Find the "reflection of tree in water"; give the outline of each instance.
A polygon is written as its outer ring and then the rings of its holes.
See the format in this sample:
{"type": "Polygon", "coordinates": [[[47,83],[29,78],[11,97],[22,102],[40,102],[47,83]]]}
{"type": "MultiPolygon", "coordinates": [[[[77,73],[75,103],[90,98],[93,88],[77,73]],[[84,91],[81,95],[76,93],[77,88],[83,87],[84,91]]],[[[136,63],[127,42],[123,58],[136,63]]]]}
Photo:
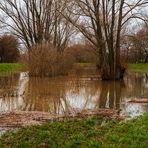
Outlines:
{"type": "Polygon", "coordinates": [[[99,104],[99,108],[114,108],[118,109],[120,108],[121,96],[121,91],[124,86],[124,81],[110,81],[112,82],[104,81],[106,82],[101,82],[100,85],[101,90],[100,88],[99,104]]]}
{"type": "Polygon", "coordinates": [[[130,73],[125,77],[126,89],[126,90],[123,95],[125,96],[134,97],[132,98],[136,97],[135,98],[147,97],[148,95],[148,75],[145,73],[138,73],[132,74],[134,73],[130,73]]]}
{"type": "Polygon", "coordinates": [[[12,111],[10,110],[15,108],[16,109],[19,104],[20,104],[18,99],[17,98],[18,93],[17,95],[17,93],[19,81],[19,76],[21,75],[17,74],[13,75],[15,74],[7,76],[1,76],[0,79],[0,111],[12,111]]]}
{"type": "Polygon", "coordinates": [[[2,91],[6,91],[12,89],[12,90],[18,85],[19,77],[21,75],[17,74],[12,74],[14,75],[5,76],[1,76],[0,79],[0,90],[2,91]]]}
{"type": "Polygon", "coordinates": [[[73,97],[71,92],[70,96],[71,94],[71,97],[67,98],[67,100],[69,100],[71,106],[75,109],[79,108],[79,109],[83,110],[84,109],[90,109],[94,108],[96,103],[98,99],[99,91],[99,81],[92,81],[86,80],[82,81],[84,80],[79,80],[79,88],[77,88],[77,85],[72,85],[74,86],[72,90],[75,91],[74,95],[73,97]],[[75,90],[80,90],[78,91],[75,90]]]}
{"type": "Polygon", "coordinates": [[[125,78],[125,84],[124,81],[110,81],[112,82],[104,81],[92,81],[76,79],[71,80],[64,77],[60,77],[55,79],[49,78],[30,78],[29,82],[28,83],[28,88],[26,92],[26,96],[24,98],[26,105],[25,107],[24,105],[24,110],[26,110],[47,111],[51,113],[62,114],[71,112],[78,108],[82,110],[85,109],[111,108],[119,109],[121,107],[121,103],[122,99],[127,98],[129,94],[130,96],[129,90],[131,85],[132,91],[134,87],[135,88],[141,89],[141,87],[139,88],[138,84],[143,82],[143,80],[139,80],[140,78],[138,80],[134,81],[133,77],[129,78],[127,84],[127,80],[125,78]],[[131,82],[133,81],[134,83],[131,82]]]}
{"type": "Polygon", "coordinates": [[[55,111],[59,112],[58,110],[58,106],[61,104],[60,99],[64,92],[65,88],[65,87],[61,81],[59,82],[58,84],[56,79],[42,78],[30,78],[28,83],[28,87],[25,98],[26,106],[25,105],[24,110],[29,110],[46,111],[51,111],[50,106],[52,103],[52,107],[55,111]]]}
{"type": "Polygon", "coordinates": [[[91,109],[96,108],[103,108],[107,107],[112,108],[119,108],[121,95],[121,87],[122,89],[124,83],[122,82],[113,82],[91,81],[83,80],[85,81],[79,80],[71,80],[64,78],[58,78],[54,79],[48,78],[30,78],[29,82],[28,83],[28,88],[25,94],[24,99],[24,100],[26,104],[23,109],[24,110],[49,111],[48,112],[61,114],[62,113],[68,113],[73,111],[73,109],[77,109],[78,108],[82,110],[84,109],[91,108],[91,109]],[[98,98],[99,94],[101,96],[98,98]]]}
{"type": "Polygon", "coordinates": [[[65,78],[58,78],[54,79],[46,78],[30,78],[29,82],[28,83],[28,88],[26,92],[26,96],[24,97],[26,104],[23,110],[28,110],[47,111],[53,113],[67,113],[72,111],[76,104],[83,102],[83,107],[81,108],[85,108],[90,102],[92,98],[98,91],[98,83],[96,87],[96,85],[90,81],[90,84],[89,82],[81,81],[74,81],[68,80],[65,78]]]}
{"type": "Polygon", "coordinates": [[[85,109],[111,108],[120,108],[120,104],[122,100],[130,97],[137,96],[148,96],[148,82],[147,75],[145,74],[141,76],[137,75],[128,75],[128,77],[125,77],[125,85],[123,81],[107,82],[109,81],[98,81],[100,80],[95,81],[91,80],[76,78],[63,77],[51,78],[30,78],[25,80],[23,77],[22,81],[19,77],[19,75],[7,77],[0,77],[0,97],[3,93],[6,94],[10,94],[10,97],[0,98],[1,103],[0,110],[5,110],[4,107],[5,106],[11,110],[9,111],[13,111],[13,109],[21,110],[36,111],[44,111],[48,112],[61,114],[62,113],[68,113],[78,108],[82,110],[85,109]],[[21,96],[16,97],[12,97],[11,95],[13,91],[17,90],[18,87],[20,91],[20,86],[24,86],[22,90],[25,90],[25,94],[21,96]]]}

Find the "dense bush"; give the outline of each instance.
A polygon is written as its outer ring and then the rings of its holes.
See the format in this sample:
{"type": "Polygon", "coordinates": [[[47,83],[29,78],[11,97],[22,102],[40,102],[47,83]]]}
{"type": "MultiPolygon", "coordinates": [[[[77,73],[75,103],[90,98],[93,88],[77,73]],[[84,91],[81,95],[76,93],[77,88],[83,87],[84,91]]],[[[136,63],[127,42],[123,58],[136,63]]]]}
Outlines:
{"type": "Polygon", "coordinates": [[[0,39],[0,63],[10,63],[17,62],[19,58],[19,49],[18,51],[19,44],[17,38],[13,37],[15,36],[9,35],[3,35],[5,36],[1,36],[0,39]]]}
{"type": "Polygon", "coordinates": [[[68,73],[68,71],[72,66],[73,62],[73,58],[69,56],[71,55],[67,53],[69,52],[60,53],[50,45],[48,44],[39,44],[32,47],[29,52],[29,58],[28,65],[29,71],[31,76],[49,76],[64,75],[68,73]]]}

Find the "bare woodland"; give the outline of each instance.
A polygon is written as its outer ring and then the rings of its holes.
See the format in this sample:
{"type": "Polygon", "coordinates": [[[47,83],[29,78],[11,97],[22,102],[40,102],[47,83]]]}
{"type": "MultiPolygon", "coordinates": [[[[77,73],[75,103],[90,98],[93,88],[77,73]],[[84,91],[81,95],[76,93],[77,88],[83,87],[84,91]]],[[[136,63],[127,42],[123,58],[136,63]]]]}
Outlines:
{"type": "MultiPolygon", "coordinates": [[[[138,20],[143,21],[146,25],[148,20],[141,10],[141,9],[145,10],[148,5],[148,1],[146,0],[82,0],[18,0],[0,0],[0,9],[2,13],[2,17],[1,22],[7,29],[10,33],[17,36],[24,44],[28,50],[29,58],[30,59],[33,57],[30,57],[32,50],[36,50],[35,46],[42,44],[45,44],[52,47],[56,50],[56,54],[52,58],[56,56],[59,60],[57,53],[62,55],[65,51],[65,50],[69,45],[74,35],[79,36],[80,32],[84,37],[86,42],[88,42],[92,53],[96,52],[97,58],[97,65],[100,70],[100,74],[103,80],[117,80],[122,79],[126,68],[122,62],[121,54],[123,46],[121,46],[122,42],[121,41],[124,36],[129,35],[128,29],[134,20],[138,20]]],[[[136,40],[140,35],[137,34],[131,41],[135,43],[133,44],[136,48],[136,40]]],[[[37,56],[38,59],[42,57],[37,56]]],[[[146,54],[146,60],[147,58],[147,52],[146,54]]]]}

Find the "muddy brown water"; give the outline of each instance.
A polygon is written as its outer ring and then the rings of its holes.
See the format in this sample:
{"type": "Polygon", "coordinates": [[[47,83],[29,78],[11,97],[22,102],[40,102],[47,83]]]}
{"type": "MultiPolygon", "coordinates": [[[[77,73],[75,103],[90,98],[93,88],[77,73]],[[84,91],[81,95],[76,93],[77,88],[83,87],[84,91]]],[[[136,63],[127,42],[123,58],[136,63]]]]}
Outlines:
{"type": "Polygon", "coordinates": [[[110,108],[117,109],[121,109],[121,113],[133,117],[138,116],[148,111],[148,103],[126,103],[131,99],[137,98],[142,99],[148,98],[148,74],[144,73],[127,73],[125,76],[123,81],[110,82],[106,81],[102,81],[98,78],[96,74],[87,73],[80,75],[75,75],[65,76],[53,78],[42,78],[28,77],[28,73],[22,72],[22,73],[10,76],[0,77],[0,113],[18,111],[39,111],[48,112],[52,114],[66,114],[74,111],[77,109],[81,110],[90,109],[110,108]]]}

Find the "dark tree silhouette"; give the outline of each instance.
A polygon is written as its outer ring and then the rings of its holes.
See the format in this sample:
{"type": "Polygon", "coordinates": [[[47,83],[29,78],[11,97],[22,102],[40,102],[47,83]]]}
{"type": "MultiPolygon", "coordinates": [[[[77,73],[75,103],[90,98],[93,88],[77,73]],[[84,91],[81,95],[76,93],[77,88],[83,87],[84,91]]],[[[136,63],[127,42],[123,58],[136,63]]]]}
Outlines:
{"type": "Polygon", "coordinates": [[[19,44],[17,38],[13,37],[15,36],[9,35],[5,35],[1,37],[0,38],[0,63],[4,63],[17,62],[19,57],[19,50],[18,48],[19,44]]]}

